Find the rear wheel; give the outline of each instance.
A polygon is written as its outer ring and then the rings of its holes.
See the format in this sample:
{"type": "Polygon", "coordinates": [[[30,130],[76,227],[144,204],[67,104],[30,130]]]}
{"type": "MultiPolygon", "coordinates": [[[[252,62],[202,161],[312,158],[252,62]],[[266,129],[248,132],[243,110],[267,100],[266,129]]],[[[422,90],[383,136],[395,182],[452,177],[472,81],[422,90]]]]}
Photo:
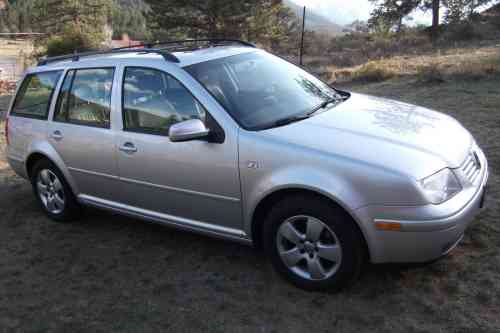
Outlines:
{"type": "Polygon", "coordinates": [[[284,278],[300,288],[308,290],[340,289],[357,278],[363,263],[363,240],[351,217],[347,214],[341,208],[322,198],[311,196],[296,195],[284,199],[271,209],[265,222],[264,235],[265,247],[271,262],[274,267],[284,278]]]}
{"type": "Polygon", "coordinates": [[[60,222],[69,221],[77,217],[80,210],[80,208],[72,192],[63,175],[55,165],[49,161],[44,159],[35,163],[31,173],[31,181],[36,198],[44,212],[52,219],[60,222]]]}

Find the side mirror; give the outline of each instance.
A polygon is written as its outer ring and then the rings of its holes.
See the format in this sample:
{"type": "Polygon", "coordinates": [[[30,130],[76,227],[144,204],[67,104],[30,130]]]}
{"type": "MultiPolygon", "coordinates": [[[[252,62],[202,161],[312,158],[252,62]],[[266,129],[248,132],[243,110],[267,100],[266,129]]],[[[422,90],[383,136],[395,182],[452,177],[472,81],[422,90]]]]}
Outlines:
{"type": "Polygon", "coordinates": [[[183,121],[175,124],[170,127],[169,132],[169,137],[171,142],[181,142],[199,139],[207,138],[210,132],[202,121],[198,119],[191,119],[189,120],[183,121]]]}

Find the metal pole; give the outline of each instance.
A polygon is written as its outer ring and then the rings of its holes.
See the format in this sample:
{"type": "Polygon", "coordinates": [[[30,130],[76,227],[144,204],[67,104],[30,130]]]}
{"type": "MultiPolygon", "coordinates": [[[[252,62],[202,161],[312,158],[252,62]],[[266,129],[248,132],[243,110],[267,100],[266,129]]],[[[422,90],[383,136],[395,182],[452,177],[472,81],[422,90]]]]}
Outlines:
{"type": "Polygon", "coordinates": [[[305,5],[303,8],[303,14],[301,38],[299,58],[299,63],[302,67],[303,61],[302,62],[303,55],[303,47],[304,39],[305,25],[306,7],[305,5]]]}

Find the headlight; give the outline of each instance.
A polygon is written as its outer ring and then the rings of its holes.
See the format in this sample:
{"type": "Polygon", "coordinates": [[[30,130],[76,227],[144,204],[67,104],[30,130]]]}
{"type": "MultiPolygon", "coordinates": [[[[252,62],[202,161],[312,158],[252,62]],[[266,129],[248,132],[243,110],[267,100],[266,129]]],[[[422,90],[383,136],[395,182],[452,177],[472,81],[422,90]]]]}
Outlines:
{"type": "Polygon", "coordinates": [[[446,201],[462,190],[462,187],[458,179],[451,169],[446,168],[434,174],[419,181],[420,186],[422,189],[424,194],[430,203],[434,204],[438,204],[442,203],[446,201]]]}

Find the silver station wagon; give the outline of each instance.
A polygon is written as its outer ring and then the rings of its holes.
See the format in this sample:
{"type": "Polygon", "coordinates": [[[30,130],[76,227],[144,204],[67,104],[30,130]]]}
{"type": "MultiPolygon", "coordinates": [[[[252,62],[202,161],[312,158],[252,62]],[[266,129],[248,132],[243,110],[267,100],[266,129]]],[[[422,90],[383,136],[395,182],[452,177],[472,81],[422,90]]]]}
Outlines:
{"type": "Polygon", "coordinates": [[[483,205],[488,172],[487,159],[469,132],[449,116],[414,105],[342,91],[331,87],[299,67],[244,42],[231,40],[189,40],[42,59],[37,66],[26,73],[9,110],[6,128],[8,162],[19,175],[31,181],[38,202],[48,216],[57,221],[68,221],[81,215],[81,205],[89,205],[183,229],[253,245],[264,250],[277,272],[297,286],[309,290],[338,289],[355,280],[364,263],[427,262],[445,255],[459,243],[466,228],[483,205]]]}

